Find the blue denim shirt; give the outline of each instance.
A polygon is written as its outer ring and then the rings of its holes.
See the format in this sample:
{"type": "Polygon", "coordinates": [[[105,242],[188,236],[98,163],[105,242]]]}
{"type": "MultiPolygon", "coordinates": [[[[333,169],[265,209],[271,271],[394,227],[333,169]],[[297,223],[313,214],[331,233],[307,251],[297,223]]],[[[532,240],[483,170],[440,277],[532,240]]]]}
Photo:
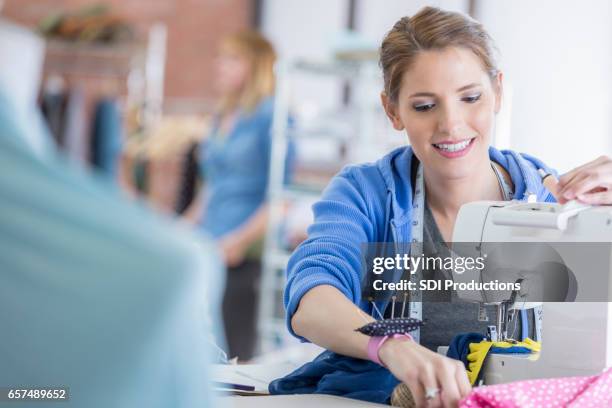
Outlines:
{"type": "Polygon", "coordinates": [[[218,125],[214,126],[209,138],[200,146],[201,167],[206,185],[207,201],[200,226],[215,237],[219,237],[241,226],[264,203],[267,189],[272,140],[273,98],[269,97],[261,101],[253,112],[240,112],[232,130],[223,137],[217,134],[218,125]]]}

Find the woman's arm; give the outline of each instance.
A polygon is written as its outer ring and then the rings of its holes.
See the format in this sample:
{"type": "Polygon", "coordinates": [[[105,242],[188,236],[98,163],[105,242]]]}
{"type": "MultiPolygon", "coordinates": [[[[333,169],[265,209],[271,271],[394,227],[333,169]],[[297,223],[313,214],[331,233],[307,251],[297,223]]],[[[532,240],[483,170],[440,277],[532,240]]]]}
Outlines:
{"type": "MultiPolygon", "coordinates": [[[[342,293],[332,286],[322,285],[313,288],[303,296],[297,311],[292,318],[291,324],[295,333],[327,349],[337,353],[363,359],[368,359],[367,347],[370,338],[354,330],[354,329],[374,320],[346,298],[342,293]]],[[[379,360],[399,379],[408,385],[418,406],[425,406],[425,388],[435,388],[444,390],[440,397],[431,401],[429,406],[455,407],[460,399],[467,395],[471,388],[468,381],[465,369],[462,363],[431,351],[414,342],[398,339],[390,339],[385,342],[379,350],[379,360]]]]}
{"type": "MultiPolygon", "coordinates": [[[[294,334],[335,352],[367,360],[369,338],[354,330],[373,320],[354,303],[360,298],[361,244],[376,241],[377,234],[375,226],[389,221],[382,219],[385,210],[375,206],[382,205],[377,199],[367,203],[361,194],[362,188],[346,170],[334,179],[324,194],[323,199],[314,206],[315,222],[309,229],[309,237],[294,253],[287,268],[288,280],[285,297],[289,327],[294,334]]],[[[379,348],[378,358],[401,381],[407,384],[419,406],[425,406],[425,388],[442,389],[440,396],[428,402],[428,406],[454,407],[471,389],[462,363],[433,352],[414,342],[403,339],[389,339],[379,348]]]]}
{"type": "Polygon", "coordinates": [[[269,212],[269,205],[264,202],[247,221],[238,228],[220,238],[219,244],[224,255],[226,265],[232,267],[240,264],[243,260],[249,247],[255,242],[264,236],[268,222],[269,212]]]}
{"type": "Polygon", "coordinates": [[[296,334],[307,339],[312,342],[337,353],[367,360],[367,345],[370,338],[354,330],[374,320],[373,318],[361,310],[336,288],[329,285],[320,285],[311,289],[302,297],[297,310],[291,321],[292,328],[296,334]]]}
{"type": "MultiPolygon", "coordinates": [[[[227,234],[221,238],[219,243],[224,254],[226,265],[231,267],[240,264],[243,260],[250,246],[265,235],[268,223],[270,207],[268,203],[264,202],[242,225],[227,234]]],[[[271,99],[267,99],[259,105],[256,112],[256,120],[250,125],[256,133],[259,140],[258,146],[264,158],[261,163],[265,163],[265,171],[268,172],[268,168],[271,160],[272,138],[272,124],[273,106],[271,99]]],[[[293,152],[290,148],[285,157],[285,181],[289,180],[293,163],[293,152]]],[[[281,203],[277,208],[285,215],[288,205],[287,203],[281,203]]],[[[271,210],[278,211],[275,205],[271,210]]],[[[232,121],[236,120],[235,116],[232,121]]]]}
{"type": "MultiPolygon", "coordinates": [[[[242,262],[248,250],[251,245],[265,236],[269,218],[270,205],[264,202],[244,224],[237,229],[229,233],[221,238],[219,243],[225,256],[226,265],[230,266],[236,266],[242,262]]],[[[283,216],[287,211],[288,207],[288,203],[280,203],[279,208],[283,216]]]]}

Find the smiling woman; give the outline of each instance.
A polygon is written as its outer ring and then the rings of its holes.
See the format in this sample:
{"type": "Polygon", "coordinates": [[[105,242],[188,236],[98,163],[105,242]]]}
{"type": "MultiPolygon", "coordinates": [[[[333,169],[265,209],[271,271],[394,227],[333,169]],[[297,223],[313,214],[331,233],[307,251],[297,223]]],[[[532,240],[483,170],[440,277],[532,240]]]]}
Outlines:
{"type": "MultiPolygon", "coordinates": [[[[430,256],[440,250],[443,257],[461,205],[474,201],[524,199],[528,191],[540,201],[555,201],[555,196],[543,186],[538,171],[556,173],[535,157],[510,151],[499,151],[489,146],[495,118],[501,107],[503,90],[503,75],[494,62],[492,40],[480,23],[463,14],[427,7],[413,16],[400,19],[383,40],[380,57],[385,86],[380,99],[395,129],[405,131],[411,146],[399,148],[374,163],[347,167],[331,181],[321,200],[313,206],[314,222],[308,231],[310,236],[293,254],[287,267],[287,285],[285,295],[288,328],[296,336],[316,343],[335,353],[382,363],[385,368],[359,366],[359,370],[371,370],[369,384],[377,385],[372,392],[354,389],[358,383],[352,360],[343,361],[336,366],[338,379],[346,379],[337,389],[329,390],[325,380],[315,388],[321,392],[354,395],[377,402],[386,402],[398,380],[406,384],[418,406],[455,406],[470,390],[464,365],[434,352],[437,347],[448,345],[455,334],[483,330],[484,326],[477,322],[477,305],[452,303],[452,293],[441,290],[429,298],[423,293],[422,315],[427,324],[421,329],[419,342],[405,338],[371,339],[354,330],[377,317],[392,317],[393,310],[400,310],[389,300],[379,308],[361,297],[360,284],[362,280],[361,249],[365,243],[382,242],[407,243],[422,242],[423,253],[410,256],[430,256]]],[[[568,195],[559,201],[578,197],[611,204],[612,162],[604,157],[580,167],[560,178],[560,192],[568,195]]],[[[440,270],[423,272],[423,279],[440,281],[449,277],[440,270]]],[[[321,363],[327,371],[338,356],[318,357],[309,370],[321,363]]]]}
{"type": "MultiPolygon", "coordinates": [[[[383,41],[380,60],[383,71],[385,88],[381,96],[382,102],[395,129],[406,131],[415,155],[423,165],[426,189],[431,198],[428,202],[444,238],[450,240],[454,216],[461,204],[478,199],[502,200],[503,196],[497,180],[496,169],[492,167],[488,152],[495,115],[500,110],[502,94],[502,74],[495,64],[493,41],[480,24],[464,15],[428,8],[412,18],[406,17],[399,20],[383,41]],[[459,200],[448,202],[448,189],[452,189],[458,194],[450,194],[459,200]]],[[[509,182],[510,177],[503,167],[497,167],[497,171],[509,182]]]]}
{"type": "Polygon", "coordinates": [[[462,157],[475,147],[480,151],[480,155],[486,155],[494,116],[499,111],[501,95],[501,72],[491,79],[481,68],[478,57],[468,49],[451,47],[438,50],[423,51],[415,61],[410,70],[402,75],[401,87],[396,100],[389,100],[386,90],[383,96],[383,101],[396,129],[401,130],[405,128],[415,152],[427,162],[439,163],[441,167],[435,169],[446,173],[460,171],[459,162],[465,169],[465,161],[450,162],[456,167],[449,169],[442,158],[451,158],[462,157]],[[425,159],[427,155],[431,156],[429,161],[425,159]]]}
{"type": "MultiPolygon", "coordinates": [[[[406,130],[413,152],[423,166],[426,189],[429,195],[428,203],[445,240],[449,242],[455,213],[463,203],[478,199],[503,200],[503,195],[494,169],[489,158],[489,148],[495,115],[501,107],[502,73],[492,67],[491,58],[477,54],[470,49],[468,39],[457,36],[452,43],[441,48],[430,48],[428,44],[414,44],[422,49],[416,58],[403,64],[410,68],[399,75],[401,59],[385,65],[385,52],[381,57],[383,70],[391,75],[400,76],[400,81],[388,78],[381,100],[396,130],[406,130]],[[449,202],[449,190],[454,190],[457,200],[449,202]],[[399,86],[399,90],[392,89],[391,84],[399,86]]],[[[390,47],[388,43],[393,40],[390,35],[383,44],[383,49],[390,47]]],[[[504,168],[497,169],[508,180],[508,175],[504,168]]]]}

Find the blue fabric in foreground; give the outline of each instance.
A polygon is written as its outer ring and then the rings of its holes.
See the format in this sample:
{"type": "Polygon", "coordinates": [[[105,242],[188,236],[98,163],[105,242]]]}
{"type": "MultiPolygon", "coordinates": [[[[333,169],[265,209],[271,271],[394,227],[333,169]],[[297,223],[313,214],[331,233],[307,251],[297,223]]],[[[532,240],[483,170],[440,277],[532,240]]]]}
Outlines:
{"type": "Polygon", "coordinates": [[[0,85],[0,161],[3,170],[0,177],[0,385],[16,387],[43,385],[69,387],[69,399],[58,403],[45,403],[40,405],[67,408],[118,408],[215,407],[219,405],[209,386],[210,341],[218,329],[224,273],[217,248],[210,238],[195,236],[184,226],[155,214],[142,205],[126,200],[117,187],[104,178],[84,171],[52,150],[44,149],[46,137],[32,115],[25,121],[17,112],[0,85]]]}
{"type": "Polygon", "coordinates": [[[490,354],[528,354],[532,353],[532,350],[526,347],[518,346],[512,346],[510,347],[492,347],[489,351],[490,354]]]}
{"type": "Polygon", "coordinates": [[[283,378],[272,381],[269,386],[269,393],[274,394],[328,394],[378,403],[388,403],[392,391],[399,382],[386,368],[370,361],[343,356],[326,350],[314,359],[283,378]]]}

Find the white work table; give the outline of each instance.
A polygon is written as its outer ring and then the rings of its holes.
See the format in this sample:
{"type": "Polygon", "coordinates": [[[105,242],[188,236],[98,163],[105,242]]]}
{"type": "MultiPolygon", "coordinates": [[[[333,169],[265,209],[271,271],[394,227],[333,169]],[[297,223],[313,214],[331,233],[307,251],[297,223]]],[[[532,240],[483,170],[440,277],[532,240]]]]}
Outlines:
{"type": "Polygon", "coordinates": [[[345,398],[327,395],[315,394],[307,395],[287,395],[265,396],[232,396],[220,397],[224,407],[231,408],[240,408],[244,407],[255,408],[309,408],[313,407],[348,408],[364,408],[387,407],[389,406],[345,398]]]}

